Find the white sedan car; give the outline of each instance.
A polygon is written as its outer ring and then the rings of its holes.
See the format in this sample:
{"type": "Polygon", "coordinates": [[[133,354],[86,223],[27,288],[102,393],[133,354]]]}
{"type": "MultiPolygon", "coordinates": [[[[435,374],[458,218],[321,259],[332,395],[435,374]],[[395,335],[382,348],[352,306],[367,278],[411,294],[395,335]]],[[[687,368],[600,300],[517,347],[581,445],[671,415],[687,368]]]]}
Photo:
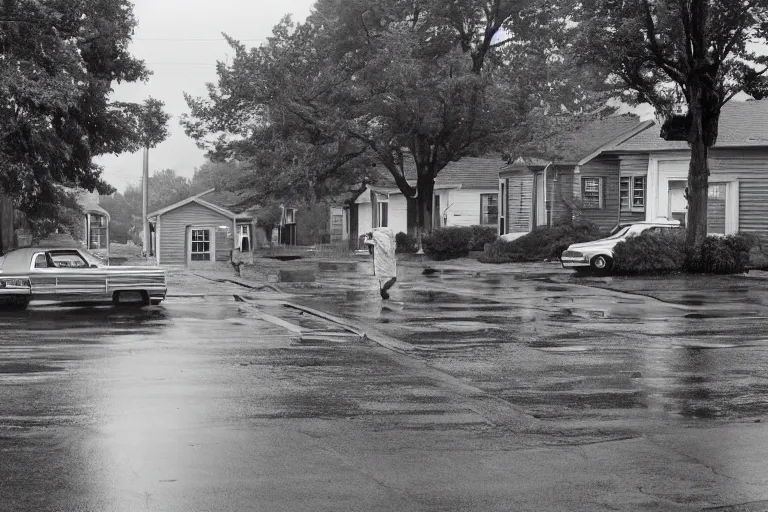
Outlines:
{"type": "Polygon", "coordinates": [[[666,231],[680,228],[680,222],[675,220],[658,219],[654,221],[646,221],[629,224],[621,224],[615,228],[611,235],[606,238],[589,242],[571,244],[561,255],[561,263],[564,268],[573,268],[579,270],[590,268],[599,271],[608,271],[612,269],[614,261],[613,249],[617,244],[641,233],[651,231],[666,231]]]}

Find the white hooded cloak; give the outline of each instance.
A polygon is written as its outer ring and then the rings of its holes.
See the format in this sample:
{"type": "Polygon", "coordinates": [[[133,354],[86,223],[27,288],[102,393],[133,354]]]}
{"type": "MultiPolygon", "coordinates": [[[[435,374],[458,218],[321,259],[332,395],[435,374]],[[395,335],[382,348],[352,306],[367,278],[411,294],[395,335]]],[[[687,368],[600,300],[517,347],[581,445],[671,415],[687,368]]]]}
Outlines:
{"type": "Polygon", "coordinates": [[[396,245],[395,236],[392,230],[387,227],[382,227],[378,228],[374,228],[372,232],[372,239],[364,241],[365,243],[374,246],[374,273],[377,277],[389,279],[397,276],[396,269],[396,258],[395,253],[396,245]]]}

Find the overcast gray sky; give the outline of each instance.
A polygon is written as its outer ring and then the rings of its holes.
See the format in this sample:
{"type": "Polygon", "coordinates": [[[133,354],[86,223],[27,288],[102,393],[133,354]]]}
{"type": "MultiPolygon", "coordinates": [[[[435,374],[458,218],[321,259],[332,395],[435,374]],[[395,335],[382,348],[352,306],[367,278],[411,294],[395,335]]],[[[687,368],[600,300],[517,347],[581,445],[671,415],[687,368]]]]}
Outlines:
{"type": "MultiPolygon", "coordinates": [[[[179,123],[179,116],[187,111],[183,91],[198,96],[206,95],[205,82],[216,81],[215,64],[217,60],[226,60],[231,50],[221,36],[222,31],[252,46],[257,46],[271,34],[272,27],[286,14],[292,14],[294,19],[302,21],[307,17],[314,0],[283,0],[279,2],[264,0],[134,0],[138,23],[131,49],[136,57],[144,60],[154,73],[147,83],[116,85],[114,100],[141,102],[150,95],[165,102],[167,111],[172,115],[169,139],[150,152],[150,171],[168,168],[174,169],[179,174],[190,177],[204,161],[204,154],[185,134],[179,123]]],[[[139,153],[102,157],[98,161],[105,168],[104,179],[122,192],[129,183],[139,183],[141,176],[143,154],[139,153]]]]}

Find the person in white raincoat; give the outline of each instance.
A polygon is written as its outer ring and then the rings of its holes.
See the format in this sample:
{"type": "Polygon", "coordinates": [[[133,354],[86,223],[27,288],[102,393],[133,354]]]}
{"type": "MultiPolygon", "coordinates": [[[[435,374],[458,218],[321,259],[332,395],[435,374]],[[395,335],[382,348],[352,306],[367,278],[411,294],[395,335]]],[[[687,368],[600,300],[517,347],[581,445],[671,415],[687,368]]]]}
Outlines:
{"type": "Polygon", "coordinates": [[[380,294],[383,299],[388,299],[389,295],[388,290],[395,284],[397,275],[396,268],[396,258],[395,253],[396,245],[395,236],[392,230],[387,227],[380,227],[367,234],[365,243],[373,247],[374,267],[374,274],[379,278],[380,290],[380,294]]]}

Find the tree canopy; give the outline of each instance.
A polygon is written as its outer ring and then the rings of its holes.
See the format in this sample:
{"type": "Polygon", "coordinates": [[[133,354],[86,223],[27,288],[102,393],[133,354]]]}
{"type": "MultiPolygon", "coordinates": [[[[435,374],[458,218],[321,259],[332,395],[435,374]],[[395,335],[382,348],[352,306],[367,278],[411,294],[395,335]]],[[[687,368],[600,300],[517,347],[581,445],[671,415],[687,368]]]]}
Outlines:
{"type": "MultiPolygon", "coordinates": [[[[654,105],[662,116],[670,116],[673,107],[682,100],[688,105],[689,111],[683,123],[683,137],[691,147],[691,161],[688,180],[689,207],[687,241],[689,266],[696,267],[697,254],[707,232],[708,150],[717,142],[719,117],[722,106],[741,90],[760,92],[764,85],[763,75],[768,68],[768,57],[758,51],[758,45],[765,43],[768,29],[768,0],[727,1],[723,0],[591,0],[578,5],[574,18],[579,20],[582,38],[575,48],[581,52],[584,58],[608,72],[614,86],[628,91],[627,98],[638,102],[647,101],[654,105]]],[[[664,131],[663,135],[670,136],[671,132],[664,131]]]]}
{"type": "Polygon", "coordinates": [[[141,141],[138,136],[139,105],[110,101],[113,82],[133,82],[147,79],[149,74],[142,61],[135,59],[127,50],[136,22],[130,0],[97,0],[67,1],[5,0],[0,5],[0,169],[0,190],[14,199],[15,205],[31,221],[59,218],[57,205],[67,199],[60,185],[107,193],[113,190],[101,177],[102,169],[93,162],[94,156],[138,150],[141,141]]]}
{"type": "Polygon", "coordinates": [[[235,158],[250,165],[250,185],[270,193],[296,193],[309,199],[335,192],[372,175],[370,167],[375,162],[387,169],[404,195],[417,201],[417,222],[427,229],[431,224],[432,193],[436,176],[450,162],[467,155],[483,153],[498,147],[509,148],[511,138],[526,143],[545,114],[592,111],[591,76],[579,76],[565,56],[567,24],[554,2],[499,0],[414,1],[384,0],[319,0],[305,23],[294,24],[288,17],[274,28],[273,36],[261,47],[250,49],[230,38],[235,55],[230,64],[218,63],[218,83],[209,85],[207,98],[186,97],[192,113],[183,120],[186,130],[215,158],[235,158]],[[408,168],[416,169],[416,184],[405,179],[408,168]]]}

